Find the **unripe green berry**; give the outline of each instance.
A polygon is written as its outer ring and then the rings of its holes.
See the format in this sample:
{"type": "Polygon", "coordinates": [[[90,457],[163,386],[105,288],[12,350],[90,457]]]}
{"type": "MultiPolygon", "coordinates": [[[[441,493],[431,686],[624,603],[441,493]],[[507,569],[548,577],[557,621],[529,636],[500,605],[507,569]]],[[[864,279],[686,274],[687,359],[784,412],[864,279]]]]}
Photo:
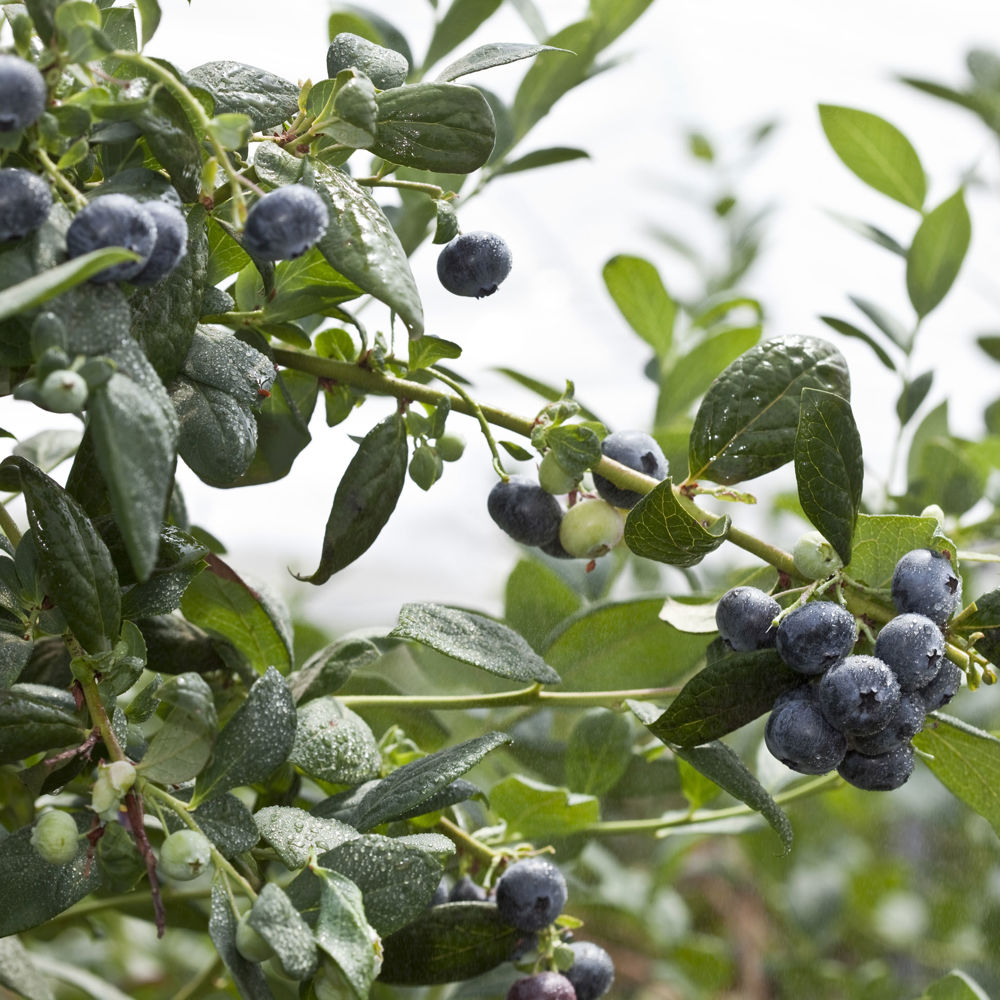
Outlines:
{"type": "Polygon", "coordinates": [[[183,829],[170,834],[164,841],[160,849],[159,860],[159,871],[168,877],[180,881],[193,880],[211,866],[211,843],[201,832],[189,829],[183,829]]]}
{"type": "Polygon", "coordinates": [[[71,861],[76,857],[79,847],[79,833],[73,817],[68,813],[57,810],[52,810],[42,814],[36,822],[32,830],[30,840],[32,846],[42,859],[53,865],[62,865],[71,861]]]}
{"type": "Polygon", "coordinates": [[[809,580],[825,579],[844,566],[842,561],[832,545],[817,531],[811,531],[802,535],[795,544],[793,551],[793,560],[797,571],[805,578],[809,580]]]}
{"type": "Polygon", "coordinates": [[[601,556],[620,542],[623,536],[625,521],[620,511],[603,500],[589,499],[576,504],[565,513],[560,526],[559,539],[564,549],[573,557],[591,559],[601,556]]]}
{"type": "Polygon", "coordinates": [[[272,957],[275,953],[273,948],[249,922],[249,912],[243,914],[240,918],[236,929],[235,940],[236,948],[242,957],[251,962],[262,962],[272,957]]]}
{"type": "Polygon", "coordinates": [[[939,504],[932,504],[925,507],[920,514],[921,517],[934,517],[938,522],[941,527],[943,527],[945,515],[943,510],[939,504]]]}
{"type": "Polygon", "coordinates": [[[447,433],[436,439],[435,444],[435,448],[442,461],[447,462],[453,462],[459,460],[464,452],[466,445],[465,439],[457,434],[447,433]]]}
{"type": "Polygon", "coordinates": [[[122,798],[132,786],[135,780],[136,774],[134,765],[127,761],[120,760],[98,766],[98,774],[92,792],[91,808],[106,820],[113,819],[118,810],[122,798]]]}
{"type": "Polygon", "coordinates": [[[579,483],[580,477],[570,474],[559,464],[553,452],[549,451],[543,457],[538,469],[539,485],[547,492],[554,495],[564,495],[576,489],[579,483]]]}
{"type": "Polygon", "coordinates": [[[52,372],[44,379],[39,389],[40,397],[45,407],[54,412],[75,412],[80,410],[88,399],[88,385],[80,374],[69,369],[61,369],[52,372]]]}

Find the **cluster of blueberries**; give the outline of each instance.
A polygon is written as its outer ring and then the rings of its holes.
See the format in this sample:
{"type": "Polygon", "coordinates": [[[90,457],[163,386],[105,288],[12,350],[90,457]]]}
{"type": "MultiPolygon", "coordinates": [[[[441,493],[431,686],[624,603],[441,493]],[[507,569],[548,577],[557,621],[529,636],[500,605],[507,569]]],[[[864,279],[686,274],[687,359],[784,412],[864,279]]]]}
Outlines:
{"type": "MultiPolygon", "coordinates": [[[[562,912],[568,897],[566,881],[558,867],[544,858],[532,857],[514,863],[502,874],[495,887],[495,901],[500,919],[525,934],[533,948],[537,933],[550,926],[562,912]]],[[[544,971],[517,979],[509,989],[506,1000],[597,1000],[608,992],[614,980],[614,966],[611,958],[603,948],[589,941],[573,941],[568,945],[573,954],[572,964],[562,972],[544,971]]],[[[442,884],[434,902],[484,901],[488,892],[465,875],[448,892],[442,884]]]]}
{"type": "Polygon", "coordinates": [[[852,655],[858,638],[855,616],[838,603],[819,600],[804,604],[781,617],[776,628],[773,623],[783,611],[777,601],[755,587],[737,587],[722,595],[715,618],[721,638],[734,650],[743,652],[774,646],[783,662],[809,680],[778,698],[765,726],[765,743],[772,754],[790,768],[804,774],[822,774],[835,769],[848,783],[866,790],[893,790],[906,782],[915,766],[911,739],[922,728],[926,714],[945,705],[959,689],[962,672],[946,658],[943,630],[961,600],[961,583],[946,553],[920,548],[906,553],[895,566],[890,591],[898,614],[880,629],[872,655],[852,655]]]}
{"type": "MultiPolygon", "coordinates": [[[[549,450],[540,463],[538,483],[526,476],[515,475],[496,483],[488,496],[487,509],[494,522],[516,542],[539,548],[552,557],[594,559],[610,550],[623,538],[624,520],[621,510],[632,509],[642,497],[638,492],[621,488],[595,472],[592,476],[598,497],[583,498],[564,511],[556,496],[578,490],[580,480],[559,467],[553,453],[549,450]]],[[[645,475],[661,480],[668,475],[668,463],[655,439],[642,431],[628,430],[611,433],[600,442],[603,455],[645,475]]]]}

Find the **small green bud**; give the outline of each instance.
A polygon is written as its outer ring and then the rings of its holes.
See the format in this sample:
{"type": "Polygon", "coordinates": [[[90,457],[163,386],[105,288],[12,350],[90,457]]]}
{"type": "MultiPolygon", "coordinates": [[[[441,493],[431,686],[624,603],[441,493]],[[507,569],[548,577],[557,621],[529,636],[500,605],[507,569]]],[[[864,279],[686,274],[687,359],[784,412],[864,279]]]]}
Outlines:
{"type": "Polygon", "coordinates": [[[251,962],[262,962],[272,957],[275,953],[273,948],[249,922],[249,911],[240,917],[237,927],[235,937],[236,948],[242,957],[251,962]]]}
{"type": "Polygon", "coordinates": [[[37,820],[32,830],[30,840],[32,846],[42,859],[53,865],[62,865],[71,861],[76,857],[79,847],[79,833],[73,817],[67,812],[56,810],[44,812],[37,820]]]}
{"type": "Polygon", "coordinates": [[[199,876],[211,866],[211,843],[203,834],[195,830],[183,829],[170,834],[161,845],[159,856],[159,871],[170,878],[179,881],[189,881],[199,876]]]}
{"type": "Polygon", "coordinates": [[[539,484],[543,490],[554,495],[564,495],[576,489],[579,484],[580,477],[570,474],[559,464],[553,452],[549,451],[542,458],[538,471],[539,484]]]}
{"type": "Polygon", "coordinates": [[[75,412],[80,410],[88,399],[88,385],[80,374],[69,369],[57,369],[45,377],[39,389],[40,398],[44,406],[54,412],[75,412]]]}
{"type": "Polygon", "coordinates": [[[129,761],[114,761],[109,764],[101,764],[98,768],[98,773],[92,792],[91,808],[105,820],[112,820],[118,811],[122,798],[133,785],[136,775],[135,767],[129,761]]]}
{"type": "Polygon", "coordinates": [[[447,462],[453,462],[459,460],[464,452],[466,445],[465,439],[460,435],[451,433],[447,433],[436,439],[435,444],[435,448],[442,461],[447,462]]]}
{"type": "Polygon", "coordinates": [[[564,549],[573,557],[593,559],[603,555],[620,542],[623,536],[625,522],[621,512],[603,500],[589,499],[576,504],[567,510],[561,521],[559,539],[564,549]]]}
{"type": "Polygon", "coordinates": [[[802,535],[797,541],[793,550],[793,560],[798,571],[804,578],[811,580],[825,579],[843,567],[842,561],[831,544],[817,531],[810,531],[802,535]]]}
{"type": "Polygon", "coordinates": [[[932,504],[925,507],[921,512],[920,517],[933,517],[938,521],[939,525],[943,527],[945,515],[943,510],[939,504],[932,504]]]}

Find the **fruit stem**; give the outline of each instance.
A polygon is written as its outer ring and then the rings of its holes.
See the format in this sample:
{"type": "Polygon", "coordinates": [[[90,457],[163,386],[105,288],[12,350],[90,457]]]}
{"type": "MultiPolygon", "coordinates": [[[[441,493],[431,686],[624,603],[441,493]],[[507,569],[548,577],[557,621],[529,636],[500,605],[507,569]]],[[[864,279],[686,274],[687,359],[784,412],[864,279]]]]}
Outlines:
{"type": "Polygon", "coordinates": [[[410,190],[426,193],[433,199],[438,200],[444,196],[444,189],[437,185],[415,181],[397,180],[385,180],[375,176],[354,179],[359,185],[373,187],[391,187],[399,189],[410,190]]]}
{"type": "Polygon", "coordinates": [[[70,199],[77,210],[85,206],[87,202],[84,196],[73,186],[56,166],[43,148],[37,147],[34,151],[37,158],[42,164],[55,185],[60,188],[70,199]]]}
{"type": "Polygon", "coordinates": [[[494,468],[505,481],[509,478],[503,467],[502,461],[488,422],[481,407],[473,400],[459,383],[446,375],[434,366],[430,366],[428,370],[432,372],[436,378],[450,387],[472,410],[479,423],[492,455],[494,468]]]}
{"type": "Polygon", "coordinates": [[[759,539],[752,535],[731,525],[726,535],[726,540],[765,561],[773,566],[780,572],[792,577],[798,578],[799,574],[795,567],[794,561],[791,554],[759,539]]]}
{"type": "Polygon", "coordinates": [[[438,822],[438,827],[444,835],[453,841],[462,853],[472,855],[486,863],[490,867],[502,852],[495,851],[462,829],[452,821],[443,816],[438,822]]]}
{"type": "Polygon", "coordinates": [[[20,541],[22,534],[17,524],[12,517],[5,504],[0,504],[0,529],[10,542],[16,548],[20,541]]]}
{"type": "Polygon", "coordinates": [[[99,691],[97,681],[92,673],[88,672],[77,678],[93,725],[97,728],[112,760],[127,760],[126,756],[114,733],[112,725],[99,691]]]}

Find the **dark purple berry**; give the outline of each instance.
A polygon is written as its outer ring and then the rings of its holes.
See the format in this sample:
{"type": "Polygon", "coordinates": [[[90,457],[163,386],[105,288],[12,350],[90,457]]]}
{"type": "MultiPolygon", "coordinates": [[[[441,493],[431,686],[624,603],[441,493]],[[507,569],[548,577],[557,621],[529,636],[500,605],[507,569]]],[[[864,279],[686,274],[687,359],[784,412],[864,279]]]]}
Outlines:
{"type": "Polygon", "coordinates": [[[519,979],[514,982],[507,993],[507,1000],[577,1000],[577,996],[571,983],[565,976],[555,972],[544,972],[519,979]]]}
{"type": "Polygon", "coordinates": [[[473,880],[466,874],[460,878],[452,888],[448,896],[449,902],[483,901],[487,900],[487,891],[473,880]]]}
{"type": "Polygon", "coordinates": [[[757,588],[749,586],[741,586],[728,590],[721,598],[717,606],[715,617],[720,636],[734,651],[746,652],[774,645],[776,632],[772,624],[774,619],[782,610],[777,601],[757,588]]]}
{"type": "Polygon", "coordinates": [[[546,546],[558,538],[563,512],[557,499],[543,490],[538,484],[524,476],[512,476],[506,481],[498,481],[491,490],[487,502],[488,512],[496,524],[514,540],[526,545],[546,546]]]}
{"type": "Polygon", "coordinates": [[[805,774],[823,774],[837,768],[847,750],[847,738],[827,721],[819,707],[813,685],[805,685],[779,699],[769,717],[765,729],[765,744],[772,755],[793,770],[805,774]]]}
{"type": "Polygon", "coordinates": [[[446,290],[456,295],[480,298],[493,294],[510,272],[512,265],[512,256],[505,242],[498,235],[488,232],[476,231],[457,236],[444,246],[437,260],[437,273],[440,281],[446,290]]]}
{"type": "Polygon", "coordinates": [[[47,88],[44,78],[35,65],[14,55],[2,54],[0,58],[0,133],[19,131],[34,123],[43,113],[47,100],[47,88]]]}
{"type": "Polygon", "coordinates": [[[855,751],[848,751],[838,770],[839,775],[850,784],[863,790],[882,791],[894,790],[904,784],[912,773],[914,765],[913,745],[907,743],[884,754],[876,756],[867,756],[855,751]]]}
{"type": "MultiPolygon", "coordinates": [[[[626,430],[611,433],[602,440],[601,447],[603,455],[636,471],[661,481],[669,475],[669,464],[657,442],[650,434],[636,430],[626,430]]],[[[630,509],[638,503],[642,496],[639,492],[618,487],[606,478],[595,473],[593,477],[596,490],[605,501],[619,507],[630,509]]]]}
{"type": "Polygon", "coordinates": [[[782,619],[778,626],[776,640],[777,650],[783,661],[794,670],[807,675],[821,674],[851,653],[857,638],[857,626],[854,618],[848,610],[837,603],[826,601],[814,601],[797,608],[782,619]]]}
{"type": "Polygon", "coordinates": [[[248,211],[243,237],[244,247],[256,257],[267,260],[283,260],[298,257],[317,243],[327,229],[329,214],[325,202],[315,191],[301,184],[291,184],[266,193],[248,211]]]}
{"type": "Polygon", "coordinates": [[[560,915],[567,899],[567,888],[564,876],[555,864],[539,856],[517,862],[509,867],[498,881],[496,888],[496,903],[500,918],[506,923],[526,932],[537,931],[549,925],[560,915]]]}
{"type": "Polygon", "coordinates": [[[574,954],[574,962],[564,974],[573,986],[578,1000],[597,1000],[608,992],[614,980],[614,966],[611,957],[604,949],[589,941],[572,942],[570,947],[574,954]]]}
{"type": "Polygon", "coordinates": [[[874,733],[888,724],[897,708],[900,697],[899,685],[891,669],[875,656],[858,655],[848,657],[827,671],[819,682],[817,695],[820,708],[831,725],[849,735],[862,735],[874,733]]]}
{"type": "Polygon", "coordinates": [[[903,693],[900,698],[899,704],[886,726],[872,734],[852,736],[848,741],[851,749],[868,756],[879,756],[906,744],[922,729],[926,713],[923,700],[918,693],[903,693]]]}
{"type": "Polygon", "coordinates": [[[123,262],[105,268],[89,279],[92,283],[105,283],[130,279],[142,271],[153,250],[156,240],[156,224],[151,214],[137,201],[128,195],[114,193],[97,197],[79,211],[70,224],[66,237],[68,255],[74,258],[100,248],[116,246],[131,250],[140,256],[141,260],[123,262]]]}
{"type": "Polygon", "coordinates": [[[48,184],[40,177],[27,170],[18,168],[0,168],[0,243],[23,238],[40,227],[47,217],[52,204],[52,196],[48,184]]]}
{"type": "Polygon", "coordinates": [[[916,549],[907,553],[898,561],[893,574],[891,587],[894,603],[900,613],[912,612],[926,616],[939,626],[943,627],[959,605],[961,598],[961,581],[946,553],[928,549],[916,549]]]}
{"type": "Polygon", "coordinates": [[[152,252],[143,269],[129,281],[132,285],[149,286],[155,284],[170,274],[187,253],[188,228],[184,215],[176,206],[168,202],[156,200],[143,203],[143,208],[152,216],[156,226],[156,239],[152,252]]]}
{"type": "Polygon", "coordinates": [[[917,691],[923,701],[926,712],[936,711],[951,701],[960,688],[963,674],[957,666],[946,659],[941,665],[935,678],[917,691]]]}
{"type": "Polygon", "coordinates": [[[937,674],[944,657],[944,641],[941,631],[935,623],[925,616],[913,613],[904,613],[890,620],[882,629],[877,638],[874,655],[888,664],[896,675],[902,691],[914,691],[931,682],[937,674]]]}

